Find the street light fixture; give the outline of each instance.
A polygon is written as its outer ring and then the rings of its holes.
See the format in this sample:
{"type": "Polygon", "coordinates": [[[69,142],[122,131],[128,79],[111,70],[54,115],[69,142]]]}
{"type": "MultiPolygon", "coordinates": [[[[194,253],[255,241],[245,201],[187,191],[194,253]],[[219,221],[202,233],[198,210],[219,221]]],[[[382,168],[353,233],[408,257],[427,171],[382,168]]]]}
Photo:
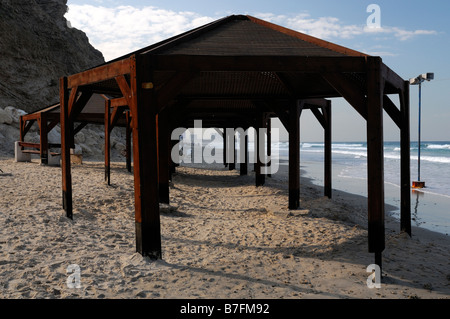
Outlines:
{"type": "Polygon", "coordinates": [[[418,107],[419,112],[418,123],[418,179],[417,181],[413,181],[413,188],[423,188],[425,187],[425,183],[424,181],[420,181],[420,161],[421,139],[421,91],[422,83],[425,81],[430,81],[434,79],[434,73],[424,73],[415,78],[411,78],[410,81],[410,85],[419,85],[419,109],[418,107]]]}

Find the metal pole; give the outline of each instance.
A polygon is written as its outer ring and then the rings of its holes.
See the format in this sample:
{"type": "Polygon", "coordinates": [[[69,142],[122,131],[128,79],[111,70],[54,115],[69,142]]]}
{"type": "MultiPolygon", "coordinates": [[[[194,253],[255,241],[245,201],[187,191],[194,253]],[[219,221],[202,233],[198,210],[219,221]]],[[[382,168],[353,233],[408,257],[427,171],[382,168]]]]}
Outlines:
{"type": "Polygon", "coordinates": [[[421,146],[421,83],[419,83],[419,104],[418,127],[418,181],[420,181],[420,164],[421,146]]]}

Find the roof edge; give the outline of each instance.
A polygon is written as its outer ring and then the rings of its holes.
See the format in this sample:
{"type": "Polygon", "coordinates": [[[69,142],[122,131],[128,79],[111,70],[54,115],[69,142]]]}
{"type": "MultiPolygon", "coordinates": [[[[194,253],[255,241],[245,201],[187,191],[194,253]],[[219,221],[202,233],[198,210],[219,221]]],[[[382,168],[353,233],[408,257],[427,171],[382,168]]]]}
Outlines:
{"type": "Polygon", "coordinates": [[[299,39],[322,47],[330,50],[350,56],[365,57],[369,57],[370,55],[341,46],[318,38],[286,28],[258,18],[249,15],[245,16],[251,21],[258,24],[269,28],[287,35],[295,37],[299,39]]]}

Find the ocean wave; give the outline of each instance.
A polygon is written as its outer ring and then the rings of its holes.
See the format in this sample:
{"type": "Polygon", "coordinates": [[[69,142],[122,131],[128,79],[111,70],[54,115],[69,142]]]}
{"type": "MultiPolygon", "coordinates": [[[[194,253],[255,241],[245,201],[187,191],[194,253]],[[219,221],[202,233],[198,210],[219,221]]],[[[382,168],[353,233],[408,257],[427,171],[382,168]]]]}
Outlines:
{"type": "MultiPolygon", "coordinates": [[[[448,157],[440,157],[426,156],[422,156],[420,157],[421,161],[425,161],[437,163],[441,163],[450,164],[450,158],[448,157]]],[[[418,160],[418,156],[411,156],[411,159],[414,160],[418,160]]]]}
{"type": "Polygon", "coordinates": [[[450,144],[443,144],[445,145],[439,144],[431,144],[426,146],[427,149],[439,149],[437,150],[441,149],[450,150],[450,144]]]}

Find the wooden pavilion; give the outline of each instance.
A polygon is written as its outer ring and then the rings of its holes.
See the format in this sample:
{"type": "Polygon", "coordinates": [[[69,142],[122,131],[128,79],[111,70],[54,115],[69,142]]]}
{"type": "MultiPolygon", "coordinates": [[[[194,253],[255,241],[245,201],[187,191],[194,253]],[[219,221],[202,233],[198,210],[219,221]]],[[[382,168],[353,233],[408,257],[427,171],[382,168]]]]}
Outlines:
{"type": "MultiPolygon", "coordinates": [[[[263,21],[250,16],[232,15],[184,33],[83,72],[62,78],[60,82],[60,110],[63,204],[67,217],[72,218],[72,192],[70,150],[74,133],[73,124],[92,94],[101,94],[109,96],[105,117],[129,110],[132,132],[135,193],[136,250],[143,255],[158,258],[162,258],[159,202],[168,202],[170,166],[171,132],[176,127],[191,127],[193,119],[203,119],[203,127],[230,128],[267,127],[269,117],[278,117],[289,132],[289,209],[298,209],[300,202],[299,118],[303,109],[310,108],[324,128],[326,149],[325,164],[325,194],[331,197],[331,102],[326,98],[343,97],[367,121],[368,177],[368,251],[375,254],[375,262],[381,266],[381,256],[385,246],[384,203],[383,109],[400,128],[401,144],[401,230],[411,234],[410,201],[410,140],[409,117],[409,84],[384,64],[380,57],[371,56],[263,21]],[[398,95],[400,103],[399,109],[388,95],[398,95]]],[[[257,186],[264,183],[264,176],[258,172],[262,164],[258,162],[255,166],[257,186]]]]}

